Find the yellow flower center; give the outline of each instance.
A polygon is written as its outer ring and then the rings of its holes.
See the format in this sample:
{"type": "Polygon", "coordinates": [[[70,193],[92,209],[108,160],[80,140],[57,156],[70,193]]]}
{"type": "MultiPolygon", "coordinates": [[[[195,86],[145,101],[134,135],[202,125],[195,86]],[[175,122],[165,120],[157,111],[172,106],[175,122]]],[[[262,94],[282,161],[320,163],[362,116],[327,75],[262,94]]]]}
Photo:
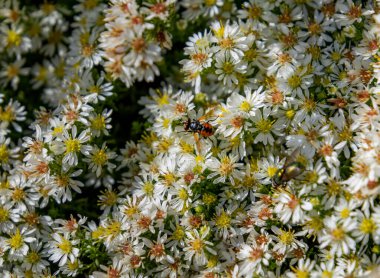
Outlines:
{"type": "Polygon", "coordinates": [[[55,179],[57,185],[62,188],[67,187],[69,185],[70,179],[67,175],[59,175],[61,176],[57,176],[55,179]]]}
{"type": "Polygon", "coordinates": [[[273,125],[274,121],[271,121],[267,119],[261,119],[255,124],[257,129],[258,129],[260,133],[268,133],[270,132],[273,125]]]}
{"type": "Polygon", "coordinates": [[[168,128],[169,128],[171,121],[169,118],[164,118],[162,122],[163,127],[167,129],[168,128]]]}
{"type": "Polygon", "coordinates": [[[340,241],[344,238],[345,234],[345,231],[341,228],[337,227],[339,228],[334,229],[331,234],[332,234],[333,238],[338,241],[340,241]]]}
{"type": "Polygon", "coordinates": [[[318,60],[319,58],[321,53],[321,49],[317,46],[310,46],[307,50],[311,55],[313,59],[314,60],[318,60]]]}
{"type": "Polygon", "coordinates": [[[332,52],[331,54],[331,58],[334,62],[338,62],[341,58],[341,56],[339,52],[332,52]]]}
{"type": "Polygon", "coordinates": [[[0,163],[4,163],[8,162],[9,157],[9,153],[6,145],[5,144],[1,144],[3,145],[0,145],[0,163]]]}
{"type": "Polygon", "coordinates": [[[9,65],[7,69],[7,76],[10,80],[11,79],[19,75],[19,68],[17,66],[13,65],[9,65]]]}
{"type": "Polygon", "coordinates": [[[331,181],[327,184],[327,193],[331,196],[339,194],[339,193],[341,189],[341,187],[339,183],[333,180],[331,181]]]}
{"type": "Polygon", "coordinates": [[[341,210],[340,215],[342,218],[348,218],[350,215],[350,210],[347,208],[345,208],[341,210]]]}
{"type": "Polygon", "coordinates": [[[232,74],[234,71],[234,65],[230,62],[226,62],[224,63],[222,68],[225,73],[228,74],[232,74]]]}
{"type": "Polygon", "coordinates": [[[196,239],[191,242],[191,246],[194,251],[199,253],[203,250],[204,244],[204,242],[202,241],[203,240],[198,238],[196,239]]]}
{"type": "Polygon", "coordinates": [[[106,230],[102,227],[99,227],[91,233],[91,237],[94,239],[98,239],[102,237],[104,235],[105,231],[106,230]]]}
{"type": "Polygon", "coordinates": [[[295,272],[294,273],[297,278],[307,278],[309,277],[309,273],[306,271],[302,269],[297,269],[292,266],[291,265],[291,269],[295,272]]]}
{"type": "Polygon", "coordinates": [[[79,268],[79,264],[78,260],[74,260],[74,262],[71,262],[69,259],[67,265],[68,269],[73,271],[78,269],[79,268]]]}
{"type": "Polygon", "coordinates": [[[41,67],[36,78],[37,80],[42,81],[46,80],[48,72],[48,70],[46,68],[42,67],[41,67]]]}
{"type": "Polygon", "coordinates": [[[166,94],[164,94],[158,98],[157,101],[157,102],[159,106],[163,106],[169,104],[170,102],[169,96],[166,94]]]}
{"type": "Polygon", "coordinates": [[[174,185],[173,184],[176,180],[176,176],[172,173],[167,173],[163,175],[165,182],[165,184],[168,186],[174,185]]]}
{"type": "Polygon", "coordinates": [[[62,134],[63,130],[63,126],[58,126],[54,128],[52,132],[53,135],[56,136],[60,134],[62,134]]]}
{"type": "Polygon", "coordinates": [[[270,178],[274,176],[276,173],[278,169],[277,167],[273,166],[268,166],[267,171],[267,173],[270,178]]]}
{"type": "Polygon", "coordinates": [[[285,231],[281,230],[281,234],[280,232],[279,238],[282,243],[286,245],[290,245],[293,241],[294,240],[294,236],[292,231],[285,231]]]}
{"type": "Polygon", "coordinates": [[[316,102],[314,100],[306,98],[304,101],[304,104],[303,105],[306,110],[310,112],[314,110],[316,106],[316,102]]]}
{"type": "Polygon", "coordinates": [[[60,31],[57,30],[50,32],[48,39],[47,39],[49,44],[57,44],[61,41],[63,37],[63,33],[60,31]]]}
{"type": "Polygon", "coordinates": [[[183,228],[179,226],[177,226],[175,231],[173,232],[172,237],[177,240],[180,240],[184,238],[185,236],[185,232],[183,228]]]}
{"type": "Polygon", "coordinates": [[[250,6],[248,10],[249,18],[254,19],[259,19],[262,13],[262,9],[258,6],[253,4],[251,8],[250,6]]]}
{"type": "Polygon", "coordinates": [[[101,205],[103,204],[107,206],[111,206],[115,204],[116,204],[117,200],[117,194],[113,191],[107,191],[102,193],[105,198],[99,201],[100,206],[101,205]]]}
{"type": "Polygon", "coordinates": [[[97,115],[91,122],[91,127],[95,130],[101,131],[101,130],[105,129],[106,125],[104,116],[101,115],[97,115]]]}
{"type": "Polygon", "coordinates": [[[194,149],[195,148],[191,145],[182,140],[181,139],[180,144],[181,148],[184,153],[193,153],[194,149]]]}
{"type": "Polygon", "coordinates": [[[167,152],[172,144],[173,144],[173,139],[167,138],[163,138],[163,139],[159,141],[158,146],[158,151],[161,152],[167,152]]]}
{"type": "Polygon", "coordinates": [[[95,6],[96,8],[98,4],[98,0],[86,0],[83,2],[83,6],[86,10],[90,10],[95,8],[95,6]]]}
{"type": "Polygon", "coordinates": [[[22,201],[25,197],[25,193],[22,188],[15,188],[12,194],[12,199],[17,202],[22,201]]]}
{"type": "Polygon", "coordinates": [[[64,254],[69,254],[72,250],[72,246],[71,242],[67,239],[61,236],[61,243],[58,243],[57,246],[64,254]]]}
{"type": "Polygon", "coordinates": [[[294,116],[296,112],[294,111],[296,110],[290,109],[285,112],[285,116],[289,119],[293,119],[294,116]]]}
{"type": "Polygon", "coordinates": [[[0,207],[0,223],[3,222],[7,221],[9,218],[9,212],[6,208],[2,207],[0,207]]]}
{"type": "Polygon", "coordinates": [[[21,234],[19,229],[17,229],[15,233],[14,233],[10,239],[8,239],[8,242],[11,247],[11,248],[16,250],[22,247],[23,243],[23,238],[21,234]]]}
{"type": "Polygon", "coordinates": [[[251,106],[249,102],[245,101],[243,101],[240,106],[240,109],[245,112],[249,112],[251,108],[251,106]]]}
{"type": "Polygon", "coordinates": [[[313,230],[317,232],[318,231],[322,230],[323,226],[323,222],[320,217],[312,217],[307,223],[308,226],[313,230]]]}
{"type": "Polygon", "coordinates": [[[178,192],[178,196],[181,200],[185,200],[184,201],[188,199],[188,193],[186,189],[185,188],[181,188],[178,192]]]}
{"type": "Polygon", "coordinates": [[[39,254],[35,251],[30,251],[27,256],[27,261],[32,264],[35,264],[39,262],[40,260],[40,258],[39,254]]]}
{"type": "Polygon", "coordinates": [[[2,108],[0,108],[0,121],[10,122],[14,120],[15,118],[15,116],[13,111],[9,105],[6,109],[2,110],[2,108]]]}
{"type": "Polygon", "coordinates": [[[105,164],[107,162],[108,158],[106,153],[102,148],[95,153],[93,155],[92,159],[95,164],[101,166],[105,164]]]}
{"type": "Polygon", "coordinates": [[[9,30],[7,36],[7,47],[15,46],[19,46],[21,43],[21,37],[17,32],[13,30],[9,30]]]}
{"type": "Polygon", "coordinates": [[[216,225],[219,229],[224,228],[226,228],[230,226],[231,218],[227,213],[223,211],[220,215],[216,217],[215,223],[216,225]]]}
{"type": "Polygon", "coordinates": [[[360,225],[360,229],[362,233],[369,234],[374,233],[372,232],[376,231],[377,227],[374,221],[370,218],[365,218],[360,225]]]}
{"type": "Polygon", "coordinates": [[[112,221],[105,229],[105,234],[111,236],[112,239],[116,237],[121,231],[121,223],[117,221],[112,221]]]}
{"type": "Polygon", "coordinates": [[[218,38],[219,38],[223,37],[224,31],[224,26],[222,25],[221,24],[220,28],[216,29],[213,29],[214,35],[218,38]]]}
{"type": "Polygon", "coordinates": [[[209,44],[209,43],[205,38],[201,38],[199,39],[194,43],[198,46],[198,47],[203,48],[207,47],[209,44]]]}
{"type": "Polygon", "coordinates": [[[206,193],[202,196],[202,200],[204,204],[209,205],[213,204],[217,199],[215,195],[210,193],[206,193]]]}
{"type": "Polygon", "coordinates": [[[341,141],[351,141],[352,139],[352,133],[349,128],[350,127],[345,126],[341,132],[340,131],[338,135],[341,141]]]}
{"type": "Polygon", "coordinates": [[[146,182],[143,187],[143,190],[147,196],[153,196],[154,190],[154,184],[151,182],[146,182]]]}
{"type": "Polygon", "coordinates": [[[310,183],[316,183],[318,180],[319,176],[317,172],[315,171],[308,171],[310,172],[306,172],[305,177],[306,180],[310,183]]]}
{"type": "Polygon", "coordinates": [[[298,88],[301,84],[301,79],[298,75],[294,75],[288,78],[288,85],[289,85],[291,89],[295,89],[298,88]]]}
{"type": "Polygon", "coordinates": [[[80,145],[81,145],[79,140],[77,139],[69,139],[65,142],[66,148],[66,154],[74,152],[79,152],[80,150],[80,145]]]}
{"type": "MultiPolygon", "coordinates": [[[[7,180],[0,182],[0,189],[9,189],[10,185],[9,181],[7,180]]],[[[0,160],[1,162],[1,158],[0,160]]]]}
{"type": "Polygon", "coordinates": [[[206,6],[210,7],[211,6],[215,5],[216,1],[217,0],[205,0],[204,2],[206,6]]]}
{"type": "Polygon", "coordinates": [[[325,270],[322,272],[322,278],[333,278],[333,273],[329,271],[325,270]]]}
{"type": "Polygon", "coordinates": [[[233,170],[232,164],[230,158],[226,156],[224,156],[221,160],[221,164],[219,170],[219,172],[222,174],[220,175],[226,176],[230,174],[233,170]]]}

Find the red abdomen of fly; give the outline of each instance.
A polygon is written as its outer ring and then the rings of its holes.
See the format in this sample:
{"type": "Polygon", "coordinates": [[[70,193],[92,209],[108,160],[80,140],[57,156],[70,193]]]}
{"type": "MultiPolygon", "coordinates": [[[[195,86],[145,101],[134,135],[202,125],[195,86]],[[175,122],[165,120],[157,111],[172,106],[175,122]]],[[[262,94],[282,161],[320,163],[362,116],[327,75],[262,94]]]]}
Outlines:
{"type": "Polygon", "coordinates": [[[201,136],[206,137],[212,136],[214,133],[212,125],[208,123],[203,123],[202,126],[202,128],[199,132],[201,136]]]}

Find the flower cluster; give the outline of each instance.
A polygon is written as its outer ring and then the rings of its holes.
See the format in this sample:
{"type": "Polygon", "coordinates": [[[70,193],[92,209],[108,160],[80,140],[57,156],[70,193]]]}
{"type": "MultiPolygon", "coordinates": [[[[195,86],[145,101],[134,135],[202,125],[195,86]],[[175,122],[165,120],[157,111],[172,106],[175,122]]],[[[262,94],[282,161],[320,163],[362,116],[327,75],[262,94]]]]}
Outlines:
{"type": "Polygon", "coordinates": [[[380,263],[380,28],[379,3],[368,1],[284,1],[249,0],[238,5],[228,0],[204,1],[173,0],[157,1],[114,0],[107,4],[97,0],[78,0],[73,8],[45,3],[38,7],[22,5],[15,0],[6,0],[0,11],[0,54],[2,58],[0,70],[0,276],[11,277],[237,277],[368,277],[380,263]],[[139,103],[144,122],[118,123],[118,113],[126,107],[122,102],[124,93],[134,94],[141,93],[139,103]],[[117,130],[126,126],[140,139],[121,138],[125,145],[120,148],[117,130]],[[166,75],[160,88],[145,88],[161,73],[166,75]],[[181,72],[170,72],[165,68],[181,65],[181,72]],[[183,38],[187,29],[192,33],[183,38]]]}
{"type": "Polygon", "coordinates": [[[101,33],[100,42],[100,46],[103,50],[106,61],[104,65],[107,72],[115,79],[119,78],[128,87],[132,86],[135,80],[142,81],[152,82],[155,76],[159,75],[159,71],[157,64],[162,58],[161,52],[172,47],[171,23],[175,10],[174,8],[175,0],[158,1],[153,3],[145,2],[141,5],[135,0],[131,1],[113,0],[110,8],[106,11],[105,24],[106,30],[101,33]]]}

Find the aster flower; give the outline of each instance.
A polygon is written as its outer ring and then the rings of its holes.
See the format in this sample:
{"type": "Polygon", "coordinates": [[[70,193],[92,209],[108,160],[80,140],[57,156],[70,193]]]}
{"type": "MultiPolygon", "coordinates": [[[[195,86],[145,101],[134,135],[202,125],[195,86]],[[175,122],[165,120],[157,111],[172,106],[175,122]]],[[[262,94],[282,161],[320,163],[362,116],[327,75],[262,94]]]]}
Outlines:
{"type": "Polygon", "coordinates": [[[258,275],[264,275],[263,266],[261,265],[268,265],[269,261],[270,255],[268,251],[268,246],[260,246],[253,242],[251,245],[244,244],[237,255],[237,257],[241,262],[239,266],[239,276],[246,276],[250,275],[254,273],[258,275]]]}
{"type": "Polygon", "coordinates": [[[345,254],[349,254],[350,250],[355,250],[356,243],[352,238],[349,233],[353,231],[357,224],[355,221],[345,222],[339,221],[339,218],[333,216],[324,218],[325,228],[322,235],[318,239],[320,243],[320,248],[323,248],[329,245],[331,254],[335,254],[338,258],[345,254]]]}
{"type": "Polygon", "coordinates": [[[2,71],[0,71],[0,84],[2,84],[2,86],[6,86],[9,83],[14,90],[16,90],[20,81],[20,77],[29,73],[29,69],[27,68],[23,68],[24,62],[25,64],[25,59],[21,58],[22,59],[18,59],[12,63],[6,64],[8,63],[2,62],[2,71]]]}
{"type": "Polygon", "coordinates": [[[236,156],[228,155],[224,152],[218,154],[218,159],[213,157],[207,160],[206,164],[213,173],[207,176],[208,179],[212,178],[216,176],[220,176],[218,178],[214,179],[214,183],[226,182],[226,179],[234,185],[235,184],[234,179],[239,179],[243,176],[243,172],[241,171],[242,163],[237,163],[238,157],[236,156]]]}
{"type": "Polygon", "coordinates": [[[206,254],[205,253],[206,251],[212,254],[216,255],[216,252],[210,247],[214,245],[205,239],[209,232],[209,228],[205,228],[201,233],[196,230],[186,232],[186,246],[184,247],[185,257],[185,261],[193,261],[194,265],[199,266],[204,266],[207,262],[206,254]]]}
{"type": "Polygon", "coordinates": [[[109,161],[115,158],[116,158],[116,153],[109,151],[107,151],[106,143],[103,143],[102,147],[100,148],[96,146],[93,146],[88,154],[88,158],[84,159],[83,161],[87,162],[89,164],[89,168],[94,172],[95,172],[97,177],[99,177],[106,168],[109,172],[117,166],[109,161]]]}
{"type": "Polygon", "coordinates": [[[285,224],[289,222],[294,223],[303,222],[305,217],[305,211],[310,211],[312,208],[312,204],[308,201],[307,201],[303,195],[307,194],[308,188],[304,186],[298,194],[299,195],[290,194],[285,191],[280,193],[279,196],[275,200],[275,202],[278,202],[275,207],[274,212],[278,214],[281,221],[285,224]]]}
{"type": "Polygon", "coordinates": [[[89,130],[84,130],[77,136],[77,129],[76,125],[73,125],[71,131],[71,136],[67,130],[64,130],[62,136],[62,141],[56,141],[52,144],[54,144],[55,151],[58,155],[64,153],[64,156],[62,162],[70,166],[74,166],[78,164],[78,157],[77,153],[80,152],[85,155],[89,155],[89,151],[93,148],[89,145],[84,145],[90,138],[89,134],[89,130]]]}
{"type": "Polygon", "coordinates": [[[24,226],[22,227],[17,227],[14,231],[9,234],[9,238],[6,241],[9,249],[8,252],[9,259],[12,261],[23,260],[26,256],[28,252],[30,243],[36,240],[36,238],[32,235],[34,232],[34,230],[29,230],[24,226]]]}

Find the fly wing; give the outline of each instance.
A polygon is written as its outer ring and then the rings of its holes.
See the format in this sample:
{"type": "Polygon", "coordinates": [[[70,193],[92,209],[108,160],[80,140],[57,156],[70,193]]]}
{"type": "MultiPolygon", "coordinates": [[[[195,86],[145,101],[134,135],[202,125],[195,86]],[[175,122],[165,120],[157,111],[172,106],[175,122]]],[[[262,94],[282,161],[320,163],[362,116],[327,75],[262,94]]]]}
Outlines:
{"type": "Polygon", "coordinates": [[[283,178],[287,180],[290,180],[298,176],[302,173],[303,173],[304,169],[300,163],[296,162],[294,162],[292,163],[286,167],[284,171],[283,178]]]}
{"type": "Polygon", "coordinates": [[[295,162],[300,153],[300,148],[296,148],[290,155],[286,157],[286,159],[285,163],[283,167],[285,168],[291,164],[291,163],[295,162]]]}

